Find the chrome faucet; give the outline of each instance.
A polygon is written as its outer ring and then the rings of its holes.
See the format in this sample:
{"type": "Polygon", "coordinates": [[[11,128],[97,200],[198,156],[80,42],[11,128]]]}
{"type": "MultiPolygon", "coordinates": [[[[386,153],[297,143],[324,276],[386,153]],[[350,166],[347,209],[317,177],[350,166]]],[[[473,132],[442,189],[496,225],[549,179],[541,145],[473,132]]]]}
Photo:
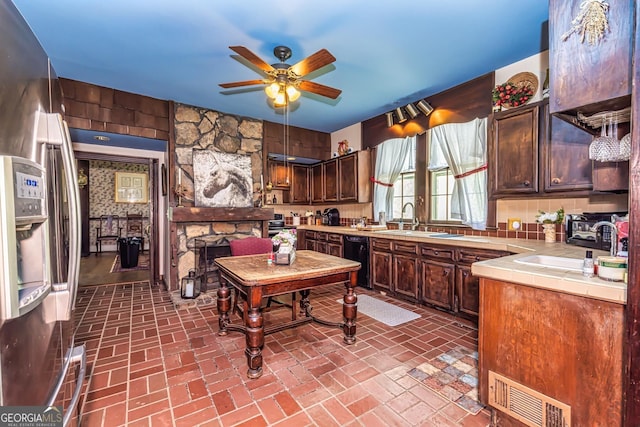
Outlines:
{"type": "MultiPolygon", "coordinates": [[[[417,218],[415,214],[415,207],[413,203],[409,202],[405,203],[402,209],[402,217],[404,220],[404,216],[407,206],[411,206],[413,212],[413,217],[411,225],[411,230],[415,230],[419,224],[419,220],[417,218]]],[[[401,221],[398,228],[402,229],[403,227],[403,222],[401,221]]]]}
{"type": "Polygon", "coordinates": [[[597,229],[601,226],[607,226],[610,228],[611,238],[611,247],[610,252],[611,256],[617,256],[617,229],[615,224],[611,222],[607,221],[599,221],[594,224],[591,229],[592,232],[597,232],[597,229]]]}

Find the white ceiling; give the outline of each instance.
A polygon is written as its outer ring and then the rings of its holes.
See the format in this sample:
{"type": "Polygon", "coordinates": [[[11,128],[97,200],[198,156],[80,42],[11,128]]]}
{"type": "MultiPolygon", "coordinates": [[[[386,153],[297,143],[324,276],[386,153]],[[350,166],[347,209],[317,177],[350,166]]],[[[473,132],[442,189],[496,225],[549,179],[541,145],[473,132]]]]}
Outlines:
{"type": "Polygon", "coordinates": [[[244,0],[240,1],[190,0],[13,0],[48,53],[59,76],[126,91],[234,114],[277,122],[283,122],[283,115],[269,105],[260,85],[240,90],[224,90],[217,84],[242,80],[260,79],[260,75],[227,47],[243,45],[270,64],[278,62],[273,53],[274,46],[285,45],[292,49],[291,65],[323,48],[328,49],[338,60],[306,77],[312,81],[343,90],[341,96],[333,100],[306,93],[292,106],[288,121],[292,125],[327,132],[332,132],[434,94],[547,49],[548,2],[544,0],[420,0],[397,2],[376,0],[320,1],[244,0]]]}

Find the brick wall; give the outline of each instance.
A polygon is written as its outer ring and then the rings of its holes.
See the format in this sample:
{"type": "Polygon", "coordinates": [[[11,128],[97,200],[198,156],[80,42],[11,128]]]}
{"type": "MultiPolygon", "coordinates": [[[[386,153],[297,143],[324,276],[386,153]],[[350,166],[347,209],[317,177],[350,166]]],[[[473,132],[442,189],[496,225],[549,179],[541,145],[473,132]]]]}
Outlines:
{"type": "Polygon", "coordinates": [[[149,97],[68,79],[61,78],[60,81],[63,89],[66,120],[71,128],[99,131],[165,140],[169,139],[169,102],[149,97]]]}

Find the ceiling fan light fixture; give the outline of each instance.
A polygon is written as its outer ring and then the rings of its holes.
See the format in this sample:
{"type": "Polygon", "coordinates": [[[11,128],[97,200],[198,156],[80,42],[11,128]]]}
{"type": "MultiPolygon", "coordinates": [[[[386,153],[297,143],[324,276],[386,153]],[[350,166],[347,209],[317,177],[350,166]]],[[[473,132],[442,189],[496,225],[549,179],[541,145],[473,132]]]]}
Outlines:
{"type": "Polygon", "coordinates": [[[407,118],[401,107],[397,107],[395,110],[397,118],[398,118],[398,123],[402,123],[406,121],[407,119],[407,118]]]}
{"type": "Polygon", "coordinates": [[[391,127],[394,125],[393,112],[388,112],[384,114],[386,115],[387,127],[391,127]]]}
{"type": "Polygon", "coordinates": [[[300,97],[301,93],[295,87],[291,85],[287,85],[286,88],[287,97],[289,101],[294,102],[300,97]]]}
{"type": "Polygon", "coordinates": [[[410,103],[405,106],[406,113],[407,112],[411,119],[412,119],[416,118],[419,114],[419,112],[412,103],[410,103]]]}
{"type": "Polygon", "coordinates": [[[265,92],[269,98],[273,99],[277,99],[276,98],[280,89],[280,85],[276,82],[274,82],[269,85],[265,87],[265,92]]]}
{"type": "Polygon", "coordinates": [[[427,116],[434,110],[432,106],[427,102],[424,100],[420,100],[416,105],[419,110],[421,111],[427,116]]]}

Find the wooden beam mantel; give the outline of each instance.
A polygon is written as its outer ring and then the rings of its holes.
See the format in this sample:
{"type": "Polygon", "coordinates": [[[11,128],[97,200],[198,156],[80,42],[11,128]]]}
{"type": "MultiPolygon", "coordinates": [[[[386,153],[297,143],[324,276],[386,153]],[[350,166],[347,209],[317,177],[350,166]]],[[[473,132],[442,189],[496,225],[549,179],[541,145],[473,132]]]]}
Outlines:
{"type": "Polygon", "coordinates": [[[168,216],[169,220],[173,222],[209,222],[218,221],[222,222],[227,221],[267,221],[274,218],[274,208],[231,208],[217,207],[213,208],[205,207],[169,207],[168,216]]]}

